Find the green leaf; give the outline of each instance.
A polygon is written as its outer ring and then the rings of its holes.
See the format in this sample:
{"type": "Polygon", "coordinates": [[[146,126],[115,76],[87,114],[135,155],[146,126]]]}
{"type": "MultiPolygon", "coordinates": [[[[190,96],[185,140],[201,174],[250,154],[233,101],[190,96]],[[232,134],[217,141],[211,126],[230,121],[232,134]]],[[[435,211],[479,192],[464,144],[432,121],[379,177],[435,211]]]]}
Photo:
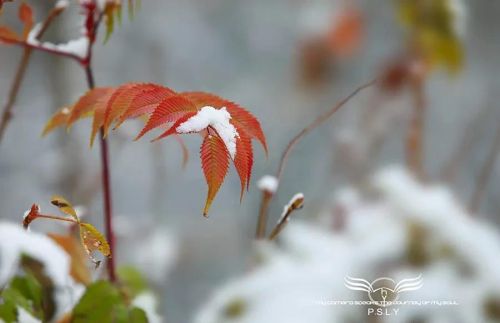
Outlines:
{"type": "Polygon", "coordinates": [[[129,322],[132,323],[147,323],[148,321],[146,314],[142,309],[135,307],[134,307],[130,309],[129,314],[129,322]]]}
{"type": "Polygon", "coordinates": [[[8,300],[7,300],[2,297],[3,301],[3,302],[0,306],[0,320],[2,320],[6,323],[16,322],[17,320],[17,310],[16,306],[12,301],[8,300]]]}
{"type": "Polygon", "coordinates": [[[143,291],[147,289],[147,282],[142,276],[140,272],[131,266],[123,266],[117,269],[117,273],[120,281],[130,294],[133,298],[139,294],[143,291]]]}
{"type": "Polygon", "coordinates": [[[100,322],[105,323],[110,322],[114,322],[114,318],[120,310],[114,311],[119,307],[124,306],[124,302],[117,288],[107,281],[97,281],[88,287],[85,293],[73,310],[73,323],[96,322],[100,322]]]}

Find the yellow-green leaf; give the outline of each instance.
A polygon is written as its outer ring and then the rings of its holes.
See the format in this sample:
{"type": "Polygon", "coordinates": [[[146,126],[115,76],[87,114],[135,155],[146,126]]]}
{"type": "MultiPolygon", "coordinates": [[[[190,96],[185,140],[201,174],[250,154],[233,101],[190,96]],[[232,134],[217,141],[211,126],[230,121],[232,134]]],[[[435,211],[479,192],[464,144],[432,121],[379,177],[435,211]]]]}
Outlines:
{"type": "Polygon", "coordinates": [[[64,198],[63,197],[58,195],[54,195],[51,199],[51,204],[57,207],[64,213],[71,216],[79,223],[79,219],[77,214],[70,202],[69,202],[64,198]]]}
{"type": "Polygon", "coordinates": [[[98,266],[100,262],[93,257],[93,252],[98,251],[107,257],[111,257],[110,247],[108,243],[102,234],[92,225],[88,223],[80,223],[80,235],[82,243],[87,253],[93,262],[98,266]]]}

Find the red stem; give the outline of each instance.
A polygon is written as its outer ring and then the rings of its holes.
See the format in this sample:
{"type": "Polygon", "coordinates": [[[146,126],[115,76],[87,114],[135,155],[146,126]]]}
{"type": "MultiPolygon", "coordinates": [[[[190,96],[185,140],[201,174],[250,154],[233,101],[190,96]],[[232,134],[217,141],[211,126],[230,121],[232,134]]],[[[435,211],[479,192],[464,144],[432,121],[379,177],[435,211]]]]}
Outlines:
{"type": "MultiPolygon", "coordinates": [[[[102,183],[104,207],[105,225],[106,237],[109,244],[112,257],[107,258],[107,269],[109,278],[111,282],[116,282],[116,271],[114,249],[115,251],[115,238],[113,229],[112,212],[112,199],[111,184],[109,162],[109,152],[107,140],[104,136],[104,132],[102,128],[100,132],[101,153],[102,175],[102,183]]],[[[95,85],[94,77],[90,63],[85,69],[87,80],[87,82],[89,89],[93,89],[95,85]]]]}

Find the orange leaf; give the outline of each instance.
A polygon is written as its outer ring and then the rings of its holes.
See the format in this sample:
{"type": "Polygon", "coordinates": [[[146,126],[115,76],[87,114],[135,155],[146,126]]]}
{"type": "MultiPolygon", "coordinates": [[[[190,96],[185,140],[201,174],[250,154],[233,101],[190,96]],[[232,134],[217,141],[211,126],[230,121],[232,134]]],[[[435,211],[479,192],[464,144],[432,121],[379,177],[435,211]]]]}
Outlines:
{"type": "Polygon", "coordinates": [[[97,88],[90,90],[81,97],[71,109],[71,112],[67,122],[67,127],[70,128],[74,122],[75,122],[79,119],[91,116],[94,111],[96,105],[99,101],[99,99],[105,96],[114,89],[106,86],[105,88],[97,88]]]}
{"type": "Polygon", "coordinates": [[[49,233],[48,236],[64,249],[70,257],[71,261],[70,274],[76,282],[86,285],[90,284],[92,280],[91,274],[87,266],[87,260],[84,248],[82,246],[77,239],[72,236],[68,235],[64,235],[56,234],[49,233]]]}
{"type": "Polygon", "coordinates": [[[169,96],[175,95],[174,91],[168,88],[160,86],[152,90],[146,91],[140,94],[141,95],[136,95],[134,99],[127,110],[119,117],[116,125],[114,129],[118,128],[126,119],[132,118],[136,118],[142,115],[153,112],[159,104],[169,96]]]}
{"type": "Polygon", "coordinates": [[[66,125],[69,117],[70,111],[67,107],[63,107],[65,108],[62,108],[53,115],[51,119],[47,122],[44,129],[42,133],[42,137],[46,135],[55,129],[63,125],[66,125]]]}
{"type": "Polygon", "coordinates": [[[340,56],[345,57],[352,55],[360,45],[362,36],[363,22],[361,14],[359,11],[353,8],[346,8],[339,16],[335,24],[330,31],[328,36],[330,45],[334,53],[340,56]]]}
{"type": "Polygon", "coordinates": [[[93,145],[94,140],[97,134],[103,125],[104,124],[105,112],[108,102],[115,91],[109,91],[107,94],[98,99],[95,105],[94,110],[94,115],[93,119],[92,130],[90,140],[90,147],[94,146],[93,145]]]}
{"type": "Polygon", "coordinates": [[[248,191],[253,161],[253,150],[252,146],[251,139],[239,126],[233,123],[238,132],[239,137],[236,141],[236,153],[235,158],[233,162],[240,178],[241,186],[240,201],[242,200],[245,188],[246,187],[248,191]]]}
{"type": "Polygon", "coordinates": [[[181,124],[185,122],[196,114],[196,112],[188,112],[174,122],[172,126],[159,136],[156,138],[151,141],[156,141],[171,135],[177,133],[176,130],[181,124]]]}
{"type": "Polygon", "coordinates": [[[225,145],[221,138],[217,135],[208,134],[205,137],[201,147],[201,158],[203,171],[208,185],[208,192],[205,206],[202,214],[207,217],[210,206],[220,187],[227,173],[229,164],[229,154],[225,145]]]}
{"type": "Polygon", "coordinates": [[[185,92],[181,94],[190,100],[196,105],[198,109],[204,106],[212,106],[218,109],[225,107],[232,117],[233,123],[238,125],[253,138],[259,140],[267,155],[267,145],[265,136],[258,121],[252,114],[235,103],[212,94],[203,92],[185,92]]]}
{"type": "Polygon", "coordinates": [[[34,23],[33,20],[33,13],[32,9],[29,5],[24,2],[20,4],[19,11],[19,18],[23,23],[24,24],[23,31],[23,39],[27,39],[28,35],[32,28],[34,23]]]}
{"type": "Polygon", "coordinates": [[[188,112],[196,112],[197,110],[193,103],[189,100],[185,98],[181,95],[177,95],[168,97],[159,104],[151,115],[147,123],[136,138],[136,140],[140,138],[145,134],[150,131],[164,124],[169,122],[173,122],[177,120],[183,116],[188,112]]]}
{"type": "Polygon", "coordinates": [[[14,31],[11,29],[5,26],[0,26],[0,41],[4,42],[5,43],[17,43],[22,41],[21,37],[14,31]]]}

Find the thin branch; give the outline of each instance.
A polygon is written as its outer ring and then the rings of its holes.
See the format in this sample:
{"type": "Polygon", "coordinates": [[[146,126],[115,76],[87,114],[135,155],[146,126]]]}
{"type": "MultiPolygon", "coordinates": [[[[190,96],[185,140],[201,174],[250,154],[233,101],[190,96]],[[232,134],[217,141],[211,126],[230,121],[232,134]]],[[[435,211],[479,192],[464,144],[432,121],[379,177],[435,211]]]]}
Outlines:
{"type": "MultiPolygon", "coordinates": [[[[109,162],[109,152],[107,140],[104,136],[104,132],[101,127],[100,133],[102,176],[102,184],[104,208],[104,212],[106,236],[109,244],[111,253],[114,256],[107,258],[107,269],[109,278],[111,282],[116,282],[116,274],[115,257],[114,253],[115,249],[115,237],[113,229],[112,206],[112,201],[111,184],[109,162]]],[[[95,80],[90,63],[85,69],[87,84],[89,89],[93,89],[95,86],[95,80]]]]}
{"type": "Polygon", "coordinates": [[[280,180],[289,155],[297,143],[306,135],[311,131],[323,124],[325,122],[355,96],[361,91],[373,85],[377,82],[377,78],[369,82],[362,85],[357,88],[350,94],[346,97],[337,103],[333,108],[317,117],[317,118],[295,136],[291,140],[286,147],[282,155],[276,176],[277,179],[280,180]]]}
{"type": "MultiPolygon", "coordinates": [[[[276,174],[276,178],[279,182],[284,171],[285,166],[290,154],[299,141],[310,132],[324,123],[361,91],[377,83],[377,78],[376,78],[358,87],[351,93],[326,112],[320,115],[290,140],[282,154],[276,174]]],[[[265,234],[267,224],[266,221],[269,207],[276,193],[275,191],[273,194],[267,197],[263,195],[261,203],[261,208],[259,213],[259,217],[256,236],[258,235],[265,234]]]]}
{"type": "Polygon", "coordinates": [[[301,209],[304,203],[304,197],[301,193],[296,194],[284,208],[282,215],[276,226],[274,228],[269,236],[269,240],[274,240],[282,231],[285,227],[289,220],[290,215],[295,211],[301,209]]]}
{"type": "Polygon", "coordinates": [[[471,153],[475,143],[478,139],[477,134],[483,125],[485,120],[495,111],[495,105],[490,102],[488,107],[482,110],[467,124],[458,144],[454,151],[450,155],[449,159],[442,167],[439,173],[440,179],[446,183],[453,184],[462,165],[466,159],[471,153]]]}
{"type": "MultiPolygon", "coordinates": [[[[29,46],[25,46],[21,60],[19,64],[13,81],[10,88],[7,101],[4,107],[0,122],[0,143],[1,143],[5,133],[7,127],[13,115],[13,109],[26,71],[30,60],[33,49],[29,46]]],[[[50,12],[42,24],[41,28],[36,36],[36,39],[40,39],[45,33],[48,28],[55,18],[64,10],[55,8],[50,11],[50,12]]]]}
{"type": "Polygon", "coordinates": [[[423,162],[425,125],[426,105],[424,91],[424,85],[422,80],[415,80],[412,89],[414,102],[413,111],[408,129],[405,148],[406,148],[406,161],[408,168],[414,172],[418,178],[422,180],[425,178],[423,162]]]}
{"type": "Polygon", "coordinates": [[[76,224],[78,224],[78,222],[72,218],[64,217],[54,215],[50,215],[40,214],[36,217],[39,218],[44,218],[56,220],[62,221],[69,222],[76,224]]]}
{"type": "Polygon", "coordinates": [[[255,238],[258,239],[262,239],[265,237],[267,218],[269,206],[269,204],[271,200],[272,194],[266,191],[263,191],[262,194],[261,205],[260,205],[258,221],[256,231],[255,238]]]}
{"type": "Polygon", "coordinates": [[[500,152],[500,126],[498,126],[494,140],[492,148],[489,153],[481,169],[480,175],[477,180],[475,189],[469,204],[469,210],[472,214],[476,213],[479,209],[481,202],[486,191],[492,174],[494,170],[497,159],[500,152]]]}

